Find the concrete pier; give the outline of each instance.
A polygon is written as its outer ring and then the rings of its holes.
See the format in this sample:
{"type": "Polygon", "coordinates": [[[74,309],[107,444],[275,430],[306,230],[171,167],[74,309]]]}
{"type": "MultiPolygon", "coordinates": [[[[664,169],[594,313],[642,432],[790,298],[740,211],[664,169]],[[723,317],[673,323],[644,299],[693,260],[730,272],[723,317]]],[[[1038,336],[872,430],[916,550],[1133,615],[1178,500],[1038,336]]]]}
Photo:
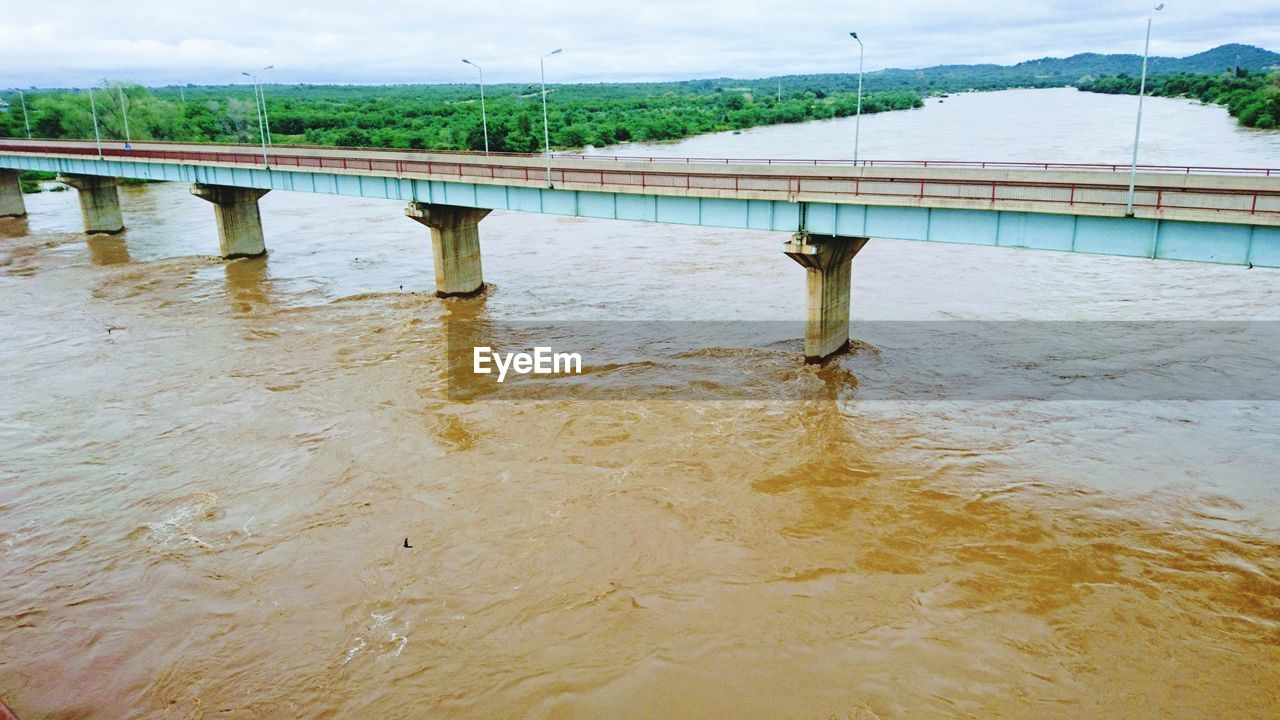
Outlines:
{"type": "Polygon", "coordinates": [[[258,201],[268,190],[196,183],[190,188],[192,194],[214,204],[221,254],[223,258],[257,257],[266,253],[258,201]]]}
{"type": "Polygon", "coordinates": [[[61,182],[77,189],[85,233],[91,234],[96,233],[114,234],[121,232],[124,228],[117,187],[120,181],[118,178],[102,176],[61,174],[56,178],[61,182]]]}
{"type": "Polygon", "coordinates": [[[407,216],[429,227],[431,231],[437,296],[442,297],[475,295],[483,290],[483,282],[478,224],[491,210],[416,202],[411,202],[405,210],[407,216]]]}
{"type": "Polygon", "coordinates": [[[784,252],[807,270],[807,321],[805,341],[805,362],[817,363],[848,349],[849,337],[851,274],[851,260],[867,242],[868,238],[815,235],[797,232],[784,248],[784,252]]]}
{"type": "Polygon", "coordinates": [[[26,215],[25,205],[23,201],[19,179],[20,171],[0,169],[0,217],[22,217],[26,215]]]}

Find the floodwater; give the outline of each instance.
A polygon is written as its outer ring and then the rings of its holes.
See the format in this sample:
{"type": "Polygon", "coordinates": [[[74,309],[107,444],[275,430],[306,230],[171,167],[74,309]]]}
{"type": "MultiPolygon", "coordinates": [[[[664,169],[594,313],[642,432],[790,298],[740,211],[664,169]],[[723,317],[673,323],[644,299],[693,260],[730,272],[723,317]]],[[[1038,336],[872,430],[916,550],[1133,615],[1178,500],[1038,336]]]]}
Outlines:
{"type": "MultiPolygon", "coordinates": [[[[395,203],[273,191],[261,200],[269,257],[221,262],[210,207],[178,184],[122,188],[126,234],[84,238],[73,192],[27,195],[28,219],[0,223],[0,695],[22,718],[494,717],[989,718],[1266,718],[1280,714],[1280,402],[1230,400],[1185,402],[859,401],[854,358],[821,368],[803,366],[799,341],[746,354],[710,353],[705,363],[748,363],[786,383],[830,389],[804,401],[691,399],[687,371],[660,398],[450,401],[445,367],[445,320],[795,320],[803,317],[803,271],[779,251],[783,235],[495,212],[481,224],[488,296],[447,302],[434,298],[429,238],[395,203]]],[[[873,239],[854,261],[853,323],[875,320],[1280,320],[1280,271],[873,239]]],[[[1047,90],[958,95],[922,109],[863,118],[862,157],[1126,162],[1135,99],[1047,90]]],[[[1280,167],[1280,133],[1242,130],[1221,109],[1152,98],[1144,118],[1143,162],[1280,167]]],[[[852,119],[707,136],[662,146],[613,148],[612,153],[712,156],[849,157],[852,119]]],[[[1241,350],[1224,342],[1219,361],[1241,350]]]]}

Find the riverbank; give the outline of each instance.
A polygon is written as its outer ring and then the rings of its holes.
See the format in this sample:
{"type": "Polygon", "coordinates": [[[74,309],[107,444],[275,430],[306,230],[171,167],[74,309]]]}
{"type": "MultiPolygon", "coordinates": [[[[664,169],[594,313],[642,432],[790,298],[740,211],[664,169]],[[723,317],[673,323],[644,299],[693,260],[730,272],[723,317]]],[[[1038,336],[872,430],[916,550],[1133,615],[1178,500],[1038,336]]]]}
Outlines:
{"type": "MultiPolygon", "coordinates": [[[[283,86],[272,88],[267,103],[273,140],[279,145],[294,144],[402,149],[531,152],[545,149],[542,104],[531,100],[525,86],[500,85],[489,88],[484,118],[469,86],[283,86]]],[[[760,82],[721,79],[672,83],[560,85],[548,89],[547,120],[552,148],[604,146],[625,142],[673,140],[708,132],[849,116],[858,112],[858,94],[811,84],[762,88],[760,82]]],[[[241,87],[192,88],[178,101],[141,86],[124,84],[98,101],[99,126],[94,128],[83,94],[60,91],[28,93],[27,102],[35,134],[70,139],[125,138],[123,115],[117,106],[123,96],[135,121],[132,137],[185,142],[258,142],[260,132],[254,99],[241,97],[241,87]]],[[[915,90],[880,90],[865,93],[860,104],[862,115],[919,107],[924,99],[915,90]]],[[[0,135],[18,136],[20,128],[15,118],[0,113],[0,135]]]]}
{"type": "MultiPolygon", "coordinates": [[[[1132,155],[1136,98],[1080,92],[1070,87],[951,94],[944,102],[931,98],[921,110],[862,117],[860,124],[860,158],[880,160],[929,160],[1098,163],[1128,165],[1132,155]],[[1080,127],[1063,129],[1063,117],[1074,118],[1080,127]],[[1008,141],[1014,121],[1024,126],[1017,128],[1016,141],[1008,141]]],[[[1193,104],[1181,99],[1157,97],[1146,99],[1139,161],[1147,164],[1280,168],[1280,133],[1257,131],[1239,126],[1221,106],[1193,104]]],[[[737,134],[726,132],[698,136],[674,143],[633,143],[629,146],[592,149],[589,154],[612,156],[808,159],[852,159],[856,121],[852,117],[797,124],[753,128],[737,134]]]]}
{"type": "MultiPolygon", "coordinates": [[[[1204,103],[1223,106],[1242,126],[1261,129],[1274,129],[1280,127],[1280,72],[1252,73],[1243,69],[1217,75],[1189,74],[1154,76],[1147,79],[1147,92],[1152,96],[1194,99],[1204,103]]],[[[1084,79],[1076,85],[1079,90],[1093,93],[1137,95],[1141,85],[1141,78],[1119,75],[1084,79]]]]}
{"type": "MultiPolygon", "coordinates": [[[[32,194],[42,192],[59,192],[68,190],[67,186],[56,181],[57,177],[56,173],[36,171],[23,171],[19,177],[22,194],[32,194]]],[[[121,178],[118,183],[126,186],[165,182],[161,180],[152,180],[133,178],[121,178]]]]}

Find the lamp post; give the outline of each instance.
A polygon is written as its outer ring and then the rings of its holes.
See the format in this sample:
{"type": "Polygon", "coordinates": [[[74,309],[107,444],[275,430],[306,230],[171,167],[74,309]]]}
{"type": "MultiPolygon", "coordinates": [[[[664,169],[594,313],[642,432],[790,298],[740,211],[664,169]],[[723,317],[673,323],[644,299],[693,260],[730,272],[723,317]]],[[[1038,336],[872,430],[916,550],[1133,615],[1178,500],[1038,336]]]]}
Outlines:
{"type": "Polygon", "coordinates": [[[489,141],[487,127],[487,118],[485,106],[483,71],[482,67],[472,62],[467,59],[463,58],[462,62],[476,68],[479,72],[480,99],[482,114],[482,123],[484,138],[484,149],[487,157],[489,154],[489,141]]]}
{"type": "Polygon", "coordinates": [[[250,77],[254,85],[255,110],[259,124],[261,144],[263,153],[264,165],[269,167],[269,163],[267,151],[267,146],[262,109],[258,101],[257,84],[257,78],[255,74],[247,72],[242,72],[242,75],[250,77]]]}
{"type": "Polygon", "coordinates": [[[1137,116],[1130,173],[1126,213],[1127,218],[1133,216],[1137,161],[1141,126],[1143,98],[1145,94],[1145,83],[1147,72],[1150,36],[1153,18],[1155,13],[1163,9],[1164,3],[1156,4],[1148,18],[1144,48],[1139,95],[1137,116]]]}
{"type": "Polygon", "coordinates": [[[18,90],[24,118],[24,125],[28,139],[32,138],[29,122],[27,107],[25,103],[25,96],[22,90],[18,90]]]}
{"type": "Polygon", "coordinates": [[[89,96],[91,104],[91,112],[93,120],[93,124],[95,133],[95,140],[100,160],[103,156],[102,145],[98,120],[96,112],[96,104],[92,86],[89,89],[89,96]]]}
{"type": "Polygon", "coordinates": [[[857,104],[855,120],[855,141],[853,161],[857,165],[859,157],[860,122],[863,88],[863,65],[864,47],[862,42],[856,32],[849,32],[850,36],[859,43],[859,78],[857,96],[857,104]]]}
{"type": "MultiPolygon", "coordinates": [[[[258,82],[255,75],[255,83],[258,89],[257,91],[259,100],[261,104],[261,110],[265,131],[266,145],[272,146],[271,134],[269,122],[269,116],[265,102],[265,91],[258,82]]],[[[258,72],[264,72],[273,70],[274,65],[268,65],[258,72]]]]}
{"type": "Polygon", "coordinates": [[[131,149],[131,141],[127,116],[126,97],[123,91],[123,84],[118,85],[118,95],[120,103],[125,137],[125,149],[131,149]]]}
{"type": "Polygon", "coordinates": [[[540,60],[540,67],[541,89],[542,100],[544,119],[544,147],[546,155],[546,175],[548,187],[553,187],[551,171],[551,152],[549,144],[549,131],[547,107],[547,97],[545,83],[545,58],[561,53],[563,49],[557,49],[541,57],[540,60]]]}

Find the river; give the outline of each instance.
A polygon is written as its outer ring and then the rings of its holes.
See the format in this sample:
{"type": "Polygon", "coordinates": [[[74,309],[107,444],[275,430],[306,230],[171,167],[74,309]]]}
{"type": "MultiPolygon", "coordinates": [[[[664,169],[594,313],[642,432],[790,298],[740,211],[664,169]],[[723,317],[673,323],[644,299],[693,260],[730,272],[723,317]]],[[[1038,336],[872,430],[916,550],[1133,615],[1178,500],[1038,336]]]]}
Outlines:
{"type": "MultiPolygon", "coordinates": [[[[663,395],[632,399],[450,400],[444,357],[447,319],[624,321],[802,319],[804,277],[774,234],[495,212],[481,224],[488,295],[468,301],[435,299],[429,237],[392,202],[273,192],[260,201],[269,257],[221,262],[211,208],[176,183],[121,188],[126,234],[82,237],[74,192],[27,195],[28,219],[0,222],[0,577],[0,695],[23,718],[477,717],[1009,718],[1156,717],[1266,718],[1280,714],[1280,402],[1231,399],[1193,401],[859,399],[859,352],[821,370],[802,365],[798,343],[704,359],[705,379],[684,371],[663,395]],[[752,365],[781,383],[831,389],[802,400],[693,398],[718,362],[752,365]]],[[[854,261],[853,328],[875,321],[1280,321],[1280,271],[873,239],[854,261]]],[[[863,117],[862,158],[1128,162],[1136,99],[1059,90],[1019,90],[931,99],[923,109],[863,117]]],[[[1280,168],[1280,133],[1240,129],[1222,108],[1152,97],[1145,106],[1142,162],[1280,168]]],[[[601,150],[623,155],[849,158],[854,120],[842,119],[601,150]]],[[[1238,348],[1226,342],[1204,364],[1231,363],[1238,348]]]]}

